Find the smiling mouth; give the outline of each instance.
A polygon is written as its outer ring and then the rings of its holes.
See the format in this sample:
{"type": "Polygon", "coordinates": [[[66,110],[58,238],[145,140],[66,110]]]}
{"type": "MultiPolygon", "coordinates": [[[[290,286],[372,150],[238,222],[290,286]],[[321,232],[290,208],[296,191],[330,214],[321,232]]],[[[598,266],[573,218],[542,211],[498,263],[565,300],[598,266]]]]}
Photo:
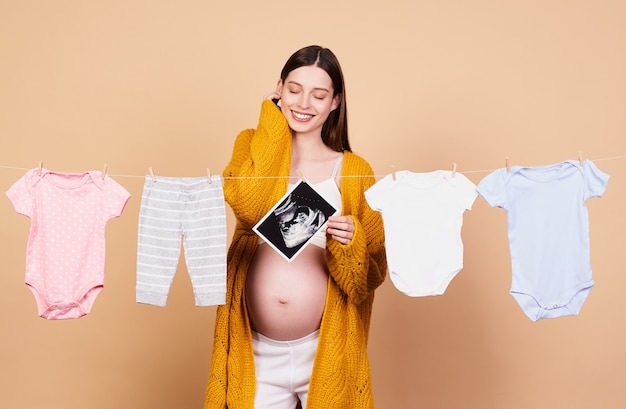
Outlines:
{"type": "Polygon", "coordinates": [[[293,111],[292,112],[293,117],[297,120],[304,121],[311,119],[314,115],[310,114],[304,114],[293,111]]]}

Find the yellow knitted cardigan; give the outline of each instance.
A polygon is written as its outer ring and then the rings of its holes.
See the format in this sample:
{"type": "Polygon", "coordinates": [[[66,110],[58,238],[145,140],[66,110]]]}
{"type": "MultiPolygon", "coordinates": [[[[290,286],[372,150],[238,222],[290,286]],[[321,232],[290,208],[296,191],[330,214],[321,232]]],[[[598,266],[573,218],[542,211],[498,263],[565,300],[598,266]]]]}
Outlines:
{"type": "MultiPolygon", "coordinates": [[[[237,219],[234,235],[228,254],[228,271],[226,303],[217,309],[212,359],[204,409],[253,409],[255,392],[255,371],[251,333],[245,298],[246,275],[258,242],[257,236],[251,229],[287,191],[288,178],[267,178],[267,176],[288,176],[290,172],[291,150],[291,132],[285,118],[277,106],[269,100],[263,102],[258,127],[242,131],[237,137],[231,160],[224,172],[224,194],[237,219]]],[[[375,182],[371,167],[365,160],[350,152],[344,152],[342,176],[358,175],[363,177],[345,177],[341,179],[342,215],[352,215],[355,225],[354,237],[347,246],[332,239],[327,242],[326,257],[330,274],[318,345],[311,377],[307,405],[307,409],[358,409],[373,408],[370,369],[367,353],[368,335],[375,289],[384,282],[387,267],[385,255],[383,226],[380,214],[369,208],[362,193],[375,182]]]]}

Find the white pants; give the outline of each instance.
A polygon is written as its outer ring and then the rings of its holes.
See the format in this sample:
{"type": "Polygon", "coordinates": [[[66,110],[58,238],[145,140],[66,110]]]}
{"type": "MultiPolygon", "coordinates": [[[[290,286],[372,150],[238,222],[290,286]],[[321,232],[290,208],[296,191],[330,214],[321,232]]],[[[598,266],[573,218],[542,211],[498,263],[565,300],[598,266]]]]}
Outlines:
{"type": "Polygon", "coordinates": [[[256,382],[255,409],[294,409],[300,399],[302,409],[306,409],[306,403],[313,364],[318,342],[319,330],[302,338],[289,341],[276,341],[256,332],[252,332],[254,356],[256,371],[256,382]]]}

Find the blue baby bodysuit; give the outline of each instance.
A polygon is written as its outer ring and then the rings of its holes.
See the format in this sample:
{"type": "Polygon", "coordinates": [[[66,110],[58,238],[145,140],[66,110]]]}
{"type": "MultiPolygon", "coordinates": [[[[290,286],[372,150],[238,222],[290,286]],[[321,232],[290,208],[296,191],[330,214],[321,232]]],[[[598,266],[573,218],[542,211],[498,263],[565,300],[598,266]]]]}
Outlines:
{"type": "Polygon", "coordinates": [[[492,207],[496,206],[506,210],[508,235],[512,267],[512,278],[511,293],[527,316],[533,321],[564,316],[577,315],[594,284],[590,260],[589,219],[585,203],[588,198],[602,196],[610,177],[597,168],[593,162],[586,160],[583,165],[576,161],[566,161],[552,165],[537,167],[512,166],[509,171],[503,168],[495,171],[485,177],[477,186],[478,192],[492,207]]]}

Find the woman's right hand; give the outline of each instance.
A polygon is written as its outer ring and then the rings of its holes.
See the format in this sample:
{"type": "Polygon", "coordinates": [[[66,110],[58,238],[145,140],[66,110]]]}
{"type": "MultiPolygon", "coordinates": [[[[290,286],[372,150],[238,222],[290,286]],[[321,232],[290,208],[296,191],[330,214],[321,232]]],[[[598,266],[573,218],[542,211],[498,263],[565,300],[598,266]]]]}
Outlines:
{"type": "Polygon", "coordinates": [[[263,100],[280,100],[280,94],[276,91],[269,93],[264,95],[263,98],[263,100]]]}
{"type": "Polygon", "coordinates": [[[268,99],[276,101],[281,99],[282,83],[283,82],[279,79],[276,84],[276,88],[273,92],[266,94],[263,96],[263,100],[267,100],[268,99]]]}

